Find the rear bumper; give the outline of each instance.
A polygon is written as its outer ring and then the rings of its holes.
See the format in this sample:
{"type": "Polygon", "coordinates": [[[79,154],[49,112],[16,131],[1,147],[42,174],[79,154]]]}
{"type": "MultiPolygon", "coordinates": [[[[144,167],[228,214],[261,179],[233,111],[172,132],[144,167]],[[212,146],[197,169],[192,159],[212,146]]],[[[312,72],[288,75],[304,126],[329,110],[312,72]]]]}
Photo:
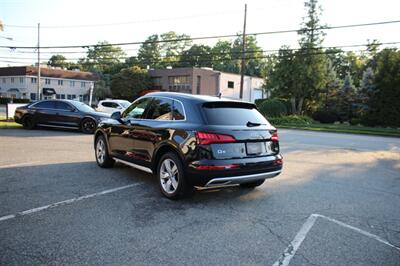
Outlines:
{"type": "Polygon", "coordinates": [[[207,187],[228,185],[245,183],[274,177],[280,174],[282,170],[282,156],[278,154],[272,156],[226,160],[205,160],[195,161],[188,164],[186,172],[189,180],[194,186],[207,187]],[[218,169],[212,169],[212,168],[204,170],[199,168],[198,165],[205,166],[219,166],[217,167],[233,165],[236,167],[234,168],[218,169]]]}
{"type": "Polygon", "coordinates": [[[252,182],[259,180],[265,180],[265,179],[274,177],[280,174],[282,170],[278,170],[276,171],[268,172],[255,174],[245,175],[240,176],[226,177],[214,178],[207,182],[208,183],[204,186],[206,187],[221,186],[234,184],[238,184],[252,182]]]}

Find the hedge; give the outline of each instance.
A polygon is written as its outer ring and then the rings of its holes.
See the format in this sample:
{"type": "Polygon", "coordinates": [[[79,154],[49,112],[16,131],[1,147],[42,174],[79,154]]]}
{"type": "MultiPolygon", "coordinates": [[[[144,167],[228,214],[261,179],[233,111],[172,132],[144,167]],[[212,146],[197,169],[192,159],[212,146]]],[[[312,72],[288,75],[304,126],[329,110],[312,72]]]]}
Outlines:
{"type": "Polygon", "coordinates": [[[263,101],[260,107],[259,106],[259,111],[265,116],[269,118],[270,117],[278,117],[283,116],[287,114],[287,109],[285,105],[281,100],[277,99],[268,99],[264,101],[263,101]]]}

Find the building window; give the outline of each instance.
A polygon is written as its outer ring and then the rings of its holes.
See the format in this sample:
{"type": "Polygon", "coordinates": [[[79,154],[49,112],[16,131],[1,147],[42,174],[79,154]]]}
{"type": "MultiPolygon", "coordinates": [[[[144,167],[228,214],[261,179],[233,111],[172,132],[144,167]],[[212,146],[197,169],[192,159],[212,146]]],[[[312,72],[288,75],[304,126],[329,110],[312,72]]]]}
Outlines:
{"type": "Polygon", "coordinates": [[[73,100],[77,98],[76,95],[71,95],[73,100]]]}
{"type": "Polygon", "coordinates": [[[32,101],[36,100],[36,93],[30,93],[30,98],[32,101]]]}
{"type": "Polygon", "coordinates": [[[31,78],[31,83],[37,83],[37,78],[31,78]]]}
{"type": "Polygon", "coordinates": [[[70,81],[70,86],[73,87],[75,86],[75,81],[70,81]]]}
{"type": "Polygon", "coordinates": [[[61,95],[60,94],[56,94],[56,99],[61,99],[61,95]]]}
{"type": "Polygon", "coordinates": [[[62,86],[63,84],[63,80],[58,80],[58,85],[62,86]]]}
{"type": "Polygon", "coordinates": [[[162,89],[162,78],[160,77],[152,77],[152,81],[154,89],[162,89]]]}
{"type": "Polygon", "coordinates": [[[24,82],[24,78],[22,77],[19,78],[20,83],[23,83],[24,82]]]}
{"type": "Polygon", "coordinates": [[[51,80],[49,79],[45,79],[45,84],[50,85],[51,84],[51,80]]]}
{"type": "Polygon", "coordinates": [[[60,97],[61,95],[61,99],[65,99],[65,94],[61,94],[60,97]]]}
{"type": "Polygon", "coordinates": [[[79,101],[82,102],[83,102],[83,95],[79,95],[79,101]]]}
{"type": "Polygon", "coordinates": [[[227,83],[228,87],[229,88],[234,88],[234,82],[232,81],[228,81],[228,85],[227,83]]]}
{"type": "Polygon", "coordinates": [[[67,95],[67,99],[70,100],[72,99],[72,95],[68,94],[67,95]]]}
{"type": "Polygon", "coordinates": [[[196,86],[197,94],[200,94],[201,82],[201,76],[197,76],[197,81],[196,86]]]}
{"type": "Polygon", "coordinates": [[[191,88],[190,83],[190,77],[188,76],[169,76],[168,79],[168,87],[170,91],[181,91],[190,92],[191,88]]]}
{"type": "Polygon", "coordinates": [[[81,87],[86,87],[86,83],[85,82],[81,82],[81,87]]]}
{"type": "Polygon", "coordinates": [[[14,83],[14,77],[11,77],[11,83],[14,83]]]}

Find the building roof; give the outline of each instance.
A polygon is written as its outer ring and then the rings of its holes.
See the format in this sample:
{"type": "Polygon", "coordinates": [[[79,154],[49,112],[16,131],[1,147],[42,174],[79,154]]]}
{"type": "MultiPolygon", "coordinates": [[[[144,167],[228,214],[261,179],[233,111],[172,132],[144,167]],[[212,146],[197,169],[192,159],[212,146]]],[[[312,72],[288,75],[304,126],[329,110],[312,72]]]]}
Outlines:
{"type": "MultiPolygon", "coordinates": [[[[100,78],[96,74],[89,72],[78,71],[58,69],[43,67],[41,67],[41,76],[44,77],[60,78],[67,79],[85,80],[94,81],[98,80],[100,78]]],[[[18,67],[4,67],[0,68],[0,76],[23,76],[27,75],[32,76],[37,76],[38,67],[30,66],[22,66],[18,67]]]]}

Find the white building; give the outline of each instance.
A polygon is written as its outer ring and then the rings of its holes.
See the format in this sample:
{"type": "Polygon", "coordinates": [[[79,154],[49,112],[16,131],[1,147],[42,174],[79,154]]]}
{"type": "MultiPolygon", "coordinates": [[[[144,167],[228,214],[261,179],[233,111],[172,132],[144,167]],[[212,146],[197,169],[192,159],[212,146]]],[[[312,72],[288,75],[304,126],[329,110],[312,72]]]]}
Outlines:
{"type": "MultiPolygon", "coordinates": [[[[90,89],[98,78],[95,74],[88,72],[66,70],[55,68],[41,67],[40,93],[43,99],[73,99],[85,102],[89,102],[89,97],[90,89]]],[[[37,67],[27,66],[23,66],[21,67],[6,67],[0,68],[0,97],[6,97],[28,99],[33,101],[38,99],[37,92],[38,87],[37,72],[37,67]]]]}

